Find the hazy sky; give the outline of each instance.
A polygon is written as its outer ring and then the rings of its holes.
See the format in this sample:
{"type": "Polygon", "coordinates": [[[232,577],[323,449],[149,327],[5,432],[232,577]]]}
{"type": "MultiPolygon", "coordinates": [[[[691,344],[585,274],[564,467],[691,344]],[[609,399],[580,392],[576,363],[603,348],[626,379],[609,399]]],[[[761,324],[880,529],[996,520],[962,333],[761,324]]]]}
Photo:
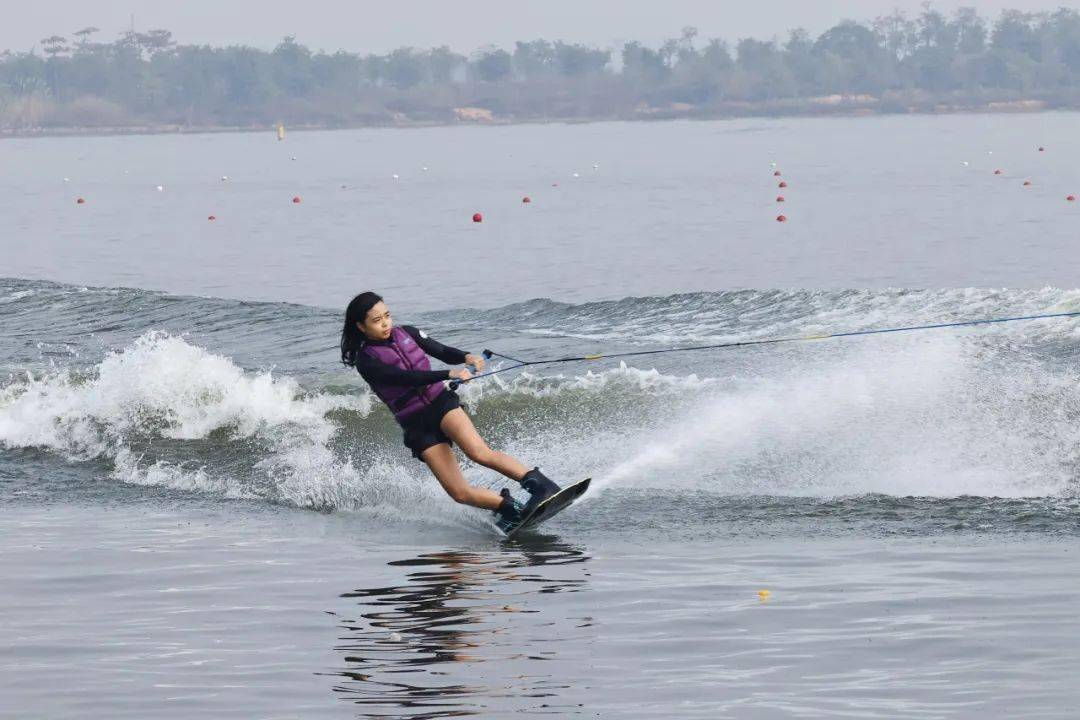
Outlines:
{"type": "MultiPolygon", "coordinates": [[[[607,47],[632,38],[653,44],[678,34],[684,24],[698,27],[702,37],[721,37],[732,41],[745,36],[768,38],[799,26],[818,33],[844,18],[867,20],[897,7],[910,12],[919,11],[920,0],[543,0],[265,0],[184,0],[170,3],[159,0],[2,0],[3,10],[0,26],[0,48],[28,50],[49,34],[67,35],[90,24],[103,30],[98,39],[111,39],[130,25],[132,13],[138,30],[166,28],[182,43],[245,44],[268,48],[289,33],[314,49],[383,52],[401,46],[428,47],[445,44],[465,54],[489,43],[509,47],[518,39],[560,39],[607,47]]],[[[947,13],[960,6],[975,6],[986,16],[996,16],[1001,9],[1048,10],[1078,3],[1047,0],[938,0],[933,6],[947,13]]]]}

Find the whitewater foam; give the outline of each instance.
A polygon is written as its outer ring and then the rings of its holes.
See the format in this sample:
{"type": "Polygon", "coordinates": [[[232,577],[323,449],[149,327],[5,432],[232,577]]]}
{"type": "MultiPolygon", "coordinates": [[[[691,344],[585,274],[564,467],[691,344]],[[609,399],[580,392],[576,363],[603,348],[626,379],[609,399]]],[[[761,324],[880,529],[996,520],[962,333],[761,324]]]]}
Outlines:
{"type": "Polygon", "coordinates": [[[9,448],[31,447],[51,449],[74,461],[100,458],[113,462],[113,476],[126,482],[214,492],[233,497],[276,495],[302,503],[318,495],[305,490],[306,479],[316,470],[325,475],[347,479],[356,477],[348,464],[337,461],[328,445],[338,429],[326,414],[341,409],[366,417],[373,405],[369,395],[306,395],[293,378],[273,376],[272,372],[246,372],[228,359],[193,345],[182,338],[151,331],[121,351],[108,354],[88,376],[69,369],[39,376],[27,375],[0,391],[0,443],[9,448]],[[269,455],[255,464],[274,469],[276,482],[259,489],[199,463],[199,459],[172,461],[155,458],[147,460],[133,446],[153,447],[155,440],[212,441],[235,444],[250,440],[266,447],[269,455]]]}
{"type": "Polygon", "coordinates": [[[303,429],[310,437],[325,440],[334,432],[324,415],[332,409],[348,409],[365,415],[371,408],[370,396],[305,396],[292,378],[274,378],[271,372],[247,373],[223,356],[217,356],[176,337],[153,331],[144,335],[123,351],[110,353],[97,367],[93,377],[86,378],[69,369],[42,377],[26,376],[24,383],[10,383],[0,396],[0,441],[11,447],[44,447],[63,452],[73,459],[110,455],[117,442],[132,434],[153,433],[168,438],[186,440],[205,438],[215,431],[228,430],[232,437],[249,437],[265,429],[285,425],[303,429]]]}
{"type": "Polygon", "coordinates": [[[766,378],[748,378],[713,394],[658,435],[650,430],[626,443],[637,450],[598,481],[597,487],[628,486],[721,493],[828,497],[877,493],[901,496],[1045,496],[1074,492],[1073,472],[1059,461],[1074,455],[1078,434],[1066,413],[1050,422],[1034,398],[1051,393],[1073,413],[1080,413],[1080,395],[1075,390],[1076,376],[1017,373],[1015,365],[1006,372],[993,372],[972,357],[970,344],[954,338],[931,343],[916,342],[881,344],[847,354],[840,363],[766,378]]]}

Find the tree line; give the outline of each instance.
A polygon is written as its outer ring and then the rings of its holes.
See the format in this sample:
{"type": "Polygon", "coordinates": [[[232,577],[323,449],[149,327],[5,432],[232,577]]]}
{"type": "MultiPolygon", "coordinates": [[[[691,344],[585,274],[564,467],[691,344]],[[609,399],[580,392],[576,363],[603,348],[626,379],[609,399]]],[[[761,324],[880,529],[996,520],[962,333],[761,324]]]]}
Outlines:
{"type": "Polygon", "coordinates": [[[703,39],[692,26],[655,48],[633,41],[613,50],[560,41],[536,40],[516,43],[512,49],[485,47],[466,57],[445,46],[429,49],[401,48],[383,55],[314,52],[289,36],[270,51],[242,46],[177,45],[169,31],[125,32],[112,42],[97,42],[97,27],[42,39],[34,51],[0,53],[0,129],[11,131],[53,127],[262,126],[279,122],[327,126],[473,120],[586,119],[849,111],[853,108],[884,112],[985,107],[987,103],[1025,101],[1044,107],[1073,107],[1080,104],[1080,12],[1063,8],[1053,13],[1004,12],[992,23],[968,7],[948,16],[928,6],[914,17],[898,11],[870,22],[843,21],[816,37],[799,28],[778,39],[703,39]]]}

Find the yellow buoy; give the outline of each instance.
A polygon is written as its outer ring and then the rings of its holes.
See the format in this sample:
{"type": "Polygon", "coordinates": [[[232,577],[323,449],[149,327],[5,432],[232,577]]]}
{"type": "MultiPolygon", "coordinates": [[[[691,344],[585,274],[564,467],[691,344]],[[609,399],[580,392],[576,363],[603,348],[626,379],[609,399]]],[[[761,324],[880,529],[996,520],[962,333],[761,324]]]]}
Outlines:
{"type": "Polygon", "coordinates": [[[277,128],[277,137],[279,141],[284,140],[285,136],[285,127],[283,124],[279,124],[277,128]]]}
{"type": "Polygon", "coordinates": [[[771,592],[766,589],[762,589],[758,591],[758,595],[761,600],[767,599],[771,596],[771,592]]]}

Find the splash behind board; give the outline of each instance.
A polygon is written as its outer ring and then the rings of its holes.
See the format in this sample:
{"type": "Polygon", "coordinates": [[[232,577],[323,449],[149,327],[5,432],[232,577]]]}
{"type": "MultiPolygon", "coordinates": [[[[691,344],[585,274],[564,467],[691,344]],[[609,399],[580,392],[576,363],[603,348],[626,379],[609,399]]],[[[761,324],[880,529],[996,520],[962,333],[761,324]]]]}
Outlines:
{"type": "Polygon", "coordinates": [[[569,507],[587,491],[591,482],[591,477],[573,484],[568,485],[542,503],[516,527],[506,532],[506,537],[511,538],[521,532],[534,528],[569,507]]]}

